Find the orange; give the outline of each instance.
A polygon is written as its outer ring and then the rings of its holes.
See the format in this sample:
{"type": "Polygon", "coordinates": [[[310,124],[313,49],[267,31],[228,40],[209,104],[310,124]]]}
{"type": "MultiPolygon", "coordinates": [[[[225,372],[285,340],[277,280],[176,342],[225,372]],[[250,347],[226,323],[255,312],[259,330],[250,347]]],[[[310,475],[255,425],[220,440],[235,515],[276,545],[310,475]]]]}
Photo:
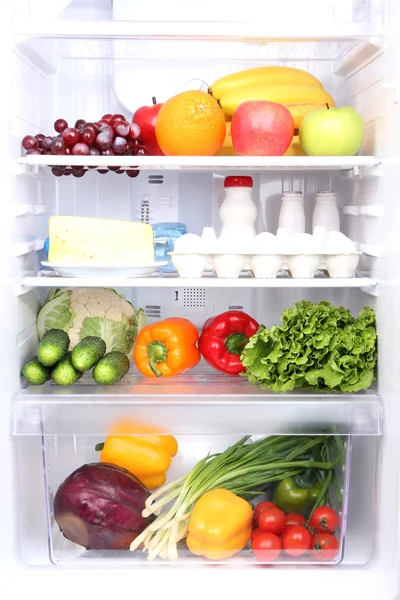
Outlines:
{"type": "Polygon", "coordinates": [[[157,116],[155,130],[158,144],[165,155],[174,156],[210,156],[215,154],[220,148],[225,138],[226,132],[225,117],[216,100],[209,94],[202,91],[193,90],[181,93],[171,98],[163,104],[157,116]]]}

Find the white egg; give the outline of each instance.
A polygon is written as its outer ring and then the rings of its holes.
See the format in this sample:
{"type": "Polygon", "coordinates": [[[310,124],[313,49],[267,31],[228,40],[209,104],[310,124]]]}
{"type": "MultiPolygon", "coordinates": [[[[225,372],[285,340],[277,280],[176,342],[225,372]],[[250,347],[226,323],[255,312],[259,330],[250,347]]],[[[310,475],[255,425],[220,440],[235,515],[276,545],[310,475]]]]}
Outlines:
{"type": "Polygon", "coordinates": [[[253,245],[253,249],[256,254],[275,254],[277,250],[277,241],[276,236],[268,232],[264,232],[259,234],[255,237],[253,245]]]}
{"type": "Polygon", "coordinates": [[[342,233],[337,231],[329,231],[327,238],[327,242],[325,250],[325,254],[352,254],[357,252],[356,246],[353,241],[342,233]]]}
{"type": "Polygon", "coordinates": [[[202,253],[204,245],[200,236],[193,234],[188,233],[183,235],[176,240],[174,247],[174,253],[183,254],[202,253]]]}
{"type": "Polygon", "coordinates": [[[312,235],[304,233],[297,233],[292,235],[290,242],[290,248],[292,253],[298,255],[302,254],[306,255],[318,253],[318,244],[316,239],[312,235]]]}

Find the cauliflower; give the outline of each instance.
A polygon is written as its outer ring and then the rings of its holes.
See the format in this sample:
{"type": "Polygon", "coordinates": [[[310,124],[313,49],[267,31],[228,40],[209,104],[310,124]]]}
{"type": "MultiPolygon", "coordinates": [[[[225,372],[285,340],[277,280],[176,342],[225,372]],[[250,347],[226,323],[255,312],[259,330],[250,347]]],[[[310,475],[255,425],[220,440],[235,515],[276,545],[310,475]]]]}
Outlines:
{"type": "Polygon", "coordinates": [[[56,288],[50,291],[45,303],[37,318],[37,329],[40,340],[47,330],[54,328],[62,329],[68,333],[70,340],[70,351],[82,339],[90,335],[101,337],[105,341],[108,353],[112,350],[129,353],[132,349],[138,333],[145,324],[145,317],[143,309],[135,310],[131,303],[112,289],[100,288],[78,288],[61,290],[56,288]]]}

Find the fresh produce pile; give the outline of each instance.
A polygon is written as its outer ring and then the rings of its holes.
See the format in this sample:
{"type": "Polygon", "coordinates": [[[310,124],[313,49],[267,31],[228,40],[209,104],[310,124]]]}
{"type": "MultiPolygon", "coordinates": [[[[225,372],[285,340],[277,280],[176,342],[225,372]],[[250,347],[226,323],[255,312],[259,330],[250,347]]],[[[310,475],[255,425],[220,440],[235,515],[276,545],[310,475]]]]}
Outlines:
{"type": "Polygon", "coordinates": [[[334,470],[343,462],[344,448],[339,436],[302,437],[298,436],[272,436],[254,441],[248,435],[220,454],[209,454],[195,465],[189,474],[160,488],[150,496],[145,487],[157,488],[165,479],[165,472],[179,449],[174,437],[161,435],[110,436],[95,449],[102,450],[101,463],[84,465],[69,476],[61,485],[56,493],[54,505],[55,518],[64,536],[70,540],[87,548],[136,549],[147,551],[149,560],[159,557],[174,560],[178,559],[178,544],[187,546],[191,553],[215,560],[228,558],[243,550],[250,542],[255,559],[267,562],[275,560],[283,549],[289,556],[299,556],[310,550],[317,560],[334,560],[338,557],[339,543],[331,534],[339,525],[339,516],[329,505],[334,493],[339,507],[342,502],[334,470]],[[266,492],[273,495],[273,501],[258,503],[254,511],[249,501],[266,492]]]}
{"type": "Polygon", "coordinates": [[[292,391],[296,386],[326,391],[354,392],[369,388],[375,379],[377,347],[377,336],[375,326],[375,314],[371,308],[365,307],[355,319],[346,308],[336,307],[325,301],[315,304],[303,301],[284,311],[282,317],[282,326],[275,325],[269,330],[244,313],[237,311],[228,311],[210,319],[205,324],[198,342],[200,354],[195,345],[197,341],[197,329],[185,319],[170,319],[145,327],[139,334],[134,351],[134,358],[137,368],[143,375],[154,377],[178,375],[197,365],[201,355],[214,368],[226,374],[241,374],[247,377],[250,383],[265,386],[281,392],[292,391]]]}
{"type": "Polygon", "coordinates": [[[311,473],[321,484],[320,492],[315,499],[313,509],[326,503],[330,486],[334,479],[334,469],[341,462],[343,455],[343,446],[339,437],[271,436],[248,444],[250,436],[246,436],[223,453],[209,455],[197,463],[188,475],[159,489],[146,500],[146,507],[142,514],[145,518],[157,514],[157,518],[131,543],[131,551],[143,544],[150,560],[158,556],[174,560],[178,558],[177,543],[188,534],[187,545],[192,552],[216,559],[231,556],[242,549],[250,539],[252,516],[249,522],[247,509],[239,534],[237,530],[238,519],[234,517],[230,522],[229,511],[218,498],[216,507],[209,509],[209,497],[206,493],[226,491],[240,497],[252,499],[263,493],[271,483],[284,481],[289,477],[311,473]],[[227,522],[220,539],[216,533],[216,512],[227,522]],[[231,542],[237,533],[237,544],[231,542]]]}
{"type": "Polygon", "coordinates": [[[368,389],[375,379],[377,356],[377,339],[374,310],[366,306],[355,319],[346,308],[336,307],[325,301],[315,304],[303,301],[283,311],[281,325],[275,325],[270,329],[258,324],[251,316],[241,311],[228,311],[207,320],[199,337],[197,327],[187,319],[178,317],[170,318],[143,327],[145,320],[143,309],[136,310],[124,297],[109,289],[79,288],[72,290],[52,290],[38,316],[37,327],[41,343],[37,355],[24,366],[23,375],[32,384],[41,384],[51,377],[55,383],[61,380],[53,363],[47,364],[41,357],[41,345],[50,329],[69,333],[63,340],[60,355],[56,362],[63,360],[64,370],[69,367],[71,384],[80,377],[80,373],[94,367],[93,376],[96,383],[116,383],[129,370],[129,361],[120,359],[119,354],[129,353],[133,349],[133,358],[138,371],[146,377],[169,377],[183,374],[197,366],[202,356],[213,369],[225,374],[246,376],[250,383],[267,387],[279,392],[287,392],[299,387],[348,393],[368,389]],[[79,352],[93,350],[93,338],[99,338],[105,350],[90,367],[77,361],[74,349],[78,343],[79,352]],[[116,363],[123,365],[114,376],[104,370],[112,357],[116,363]],[[79,372],[73,376],[70,365],[79,372]],[[53,373],[47,370],[53,365],[53,373]]]}
{"type": "Polygon", "coordinates": [[[324,391],[336,390],[347,393],[354,392],[369,388],[375,379],[377,340],[374,311],[366,306],[355,319],[349,311],[342,307],[336,307],[325,301],[315,304],[303,300],[282,313],[282,326],[275,325],[270,330],[261,326],[258,333],[250,339],[241,356],[242,363],[246,370],[246,375],[251,383],[263,385],[281,392],[291,391],[296,387],[310,387],[324,391]]]}
{"type": "MultiPolygon", "coordinates": [[[[77,120],[74,127],[69,127],[66,119],[57,119],[54,125],[57,136],[29,135],[24,137],[22,145],[27,155],[36,154],[110,156],[124,156],[165,155],[170,156],[255,155],[262,156],[301,155],[355,155],[363,142],[364,124],[360,115],[351,107],[335,108],[335,101],[316,77],[306,71],[286,66],[265,66],[246,70],[224,76],[213,83],[208,91],[189,90],[176,95],[159,105],[153,97],[153,105],[137,108],[130,124],[124,115],[107,113],[97,122],[87,122],[83,119],[77,120]]],[[[52,172],[57,176],[72,174],[81,178],[85,172],[84,166],[71,167],[53,167],[52,172]]],[[[109,169],[123,174],[123,169],[117,166],[97,170],[101,173],[107,173],[109,169]]],[[[136,177],[139,171],[132,166],[125,172],[131,177],[136,177]]]]}
{"type": "Polygon", "coordinates": [[[75,384],[80,378],[84,372],[93,369],[92,376],[95,383],[102,385],[111,385],[116,383],[126,375],[129,370],[130,365],[128,357],[123,352],[113,351],[106,353],[106,344],[102,338],[94,336],[87,336],[75,346],[72,352],[68,351],[70,344],[70,339],[67,333],[60,329],[50,329],[44,335],[38,346],[37,355],[26,362],[22,370],[23,375],[28,383],[32,385],[41,385],[50,379],[56,384],[65,386],[75,384]]]}

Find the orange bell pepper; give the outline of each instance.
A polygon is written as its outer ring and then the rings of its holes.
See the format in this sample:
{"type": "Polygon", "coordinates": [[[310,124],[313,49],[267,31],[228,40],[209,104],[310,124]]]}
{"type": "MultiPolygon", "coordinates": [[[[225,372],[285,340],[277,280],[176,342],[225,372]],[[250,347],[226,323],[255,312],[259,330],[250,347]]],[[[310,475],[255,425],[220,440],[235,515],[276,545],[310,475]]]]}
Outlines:
{"type": "Polygon", "coordinates": [[[166,479],[166,472],[170,466],[172,457],[175,456],[178,450],[178,445],[176,439],[170,435],[149,435],[145,436],[108,436],[103,444],[97,444],[96,449],[101,451],[100,458],[101,462],[110,463],[126,469],[134,475],[149,489],[154,489],[159,487],[165,483],[166,479]]]}
{"type": "Polygon", "coordinates": [[[177,317],[167,319],[145,327],[139,332],[133,353],[134,362],[140,373],[149,377],[172,376],[181,374],[196,366],[200,360],[200,353],[196,345],[198,338],[198,332],[196,326],[187,319],[177,317]]]}

